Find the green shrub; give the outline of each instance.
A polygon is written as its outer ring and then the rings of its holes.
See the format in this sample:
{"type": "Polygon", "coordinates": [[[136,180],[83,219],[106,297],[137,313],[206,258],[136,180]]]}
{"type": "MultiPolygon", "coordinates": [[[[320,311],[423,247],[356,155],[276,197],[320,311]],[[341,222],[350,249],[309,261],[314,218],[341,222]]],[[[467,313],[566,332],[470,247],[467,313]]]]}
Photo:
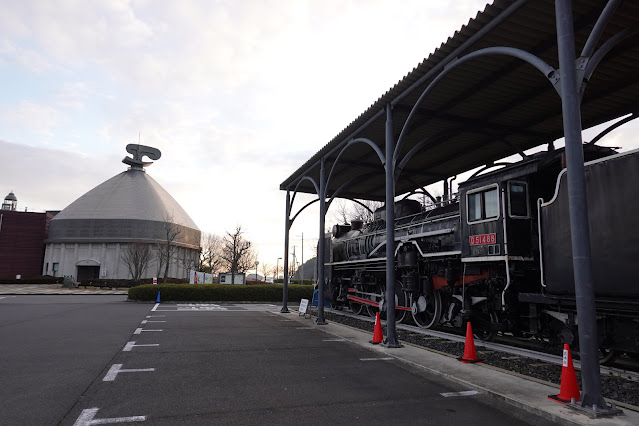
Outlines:
{"type": "MultiPolygon", "coordinates": [[[[128,293],[128,300],[145,301],[155,301],[159,290],[161,293],[161,301],[223,301],[272,302],[281,302],[283,297],[281,285],[273,284],[258,285],[252,286],[216,284],[162,284],[158,285],[142,285],[131,288],[128,293]]],[[[288,301],[297,302],[303,298],[312,299],[313,287],[306,285],[288,285],[288,301]]]]}

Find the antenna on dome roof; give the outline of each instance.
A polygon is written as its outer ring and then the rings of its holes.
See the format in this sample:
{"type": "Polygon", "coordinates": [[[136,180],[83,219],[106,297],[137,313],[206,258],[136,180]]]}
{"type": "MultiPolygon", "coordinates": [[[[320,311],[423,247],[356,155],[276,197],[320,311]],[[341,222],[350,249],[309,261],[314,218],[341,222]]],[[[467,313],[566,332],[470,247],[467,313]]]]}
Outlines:
{"type": "Polygon", "coordinates": [[[143,157],[145,156],[152,160],[157,160],[161,157],[161,153],[159,149],[148,146],[141,145],[139,144],[129,144],[125,147],[127,152],[133,155],[133,157],[126,157],[121,161],[124,163],[131,166],[131,168],[136,169],[142,170],[144,168],[154,163],[152,162],[146,162],[142,161],[143,157]]]}

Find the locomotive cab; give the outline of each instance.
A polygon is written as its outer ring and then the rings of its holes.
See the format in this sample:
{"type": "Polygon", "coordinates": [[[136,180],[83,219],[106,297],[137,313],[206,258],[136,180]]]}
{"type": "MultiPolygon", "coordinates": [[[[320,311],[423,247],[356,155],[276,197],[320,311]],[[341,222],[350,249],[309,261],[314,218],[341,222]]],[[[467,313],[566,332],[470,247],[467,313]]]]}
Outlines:
{"type": "Polygon", "coordinates": [[[532,163],[509,170],[502,170],[470,180],[460,185],[460,212],[462,216],[462,262],[476,262],[502,260],[510,260],[533,261],[535,252],[535,218],[531,208],[532,203],[529,179],[532,163]]]}

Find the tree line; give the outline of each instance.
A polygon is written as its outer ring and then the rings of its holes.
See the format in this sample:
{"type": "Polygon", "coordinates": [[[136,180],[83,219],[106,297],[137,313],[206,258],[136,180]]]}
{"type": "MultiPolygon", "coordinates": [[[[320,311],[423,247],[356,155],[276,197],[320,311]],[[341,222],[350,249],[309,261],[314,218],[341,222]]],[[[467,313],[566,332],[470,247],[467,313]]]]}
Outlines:
{"type": "MultiPolygon", "coordinates": [[[[133,281],[138,282],[148,267],[154,260],[156,267],[155,275],[165,283],[168,277],[170,263],[175,262],[186,271],[193,270],[214,274],[221,272],[227,272],[233,274],[245,273],[254,268],[258,255],[253,244],[244,235],[244,231],[239,224],[233,231],[228,231],[222,236],[211,233],[204,233],[201,240],[199,257],[189,255],[185,250],[180,258],[179,252],[175,243],[181,232],[181,228],[168,217],[163,226],[163,234],[157,244],[131,243],[122,250],[121,259],[126,265],[133,281]]],[[[275,275],[275,268],[265,263],[259,266],[263,276],[275,275]]]]}

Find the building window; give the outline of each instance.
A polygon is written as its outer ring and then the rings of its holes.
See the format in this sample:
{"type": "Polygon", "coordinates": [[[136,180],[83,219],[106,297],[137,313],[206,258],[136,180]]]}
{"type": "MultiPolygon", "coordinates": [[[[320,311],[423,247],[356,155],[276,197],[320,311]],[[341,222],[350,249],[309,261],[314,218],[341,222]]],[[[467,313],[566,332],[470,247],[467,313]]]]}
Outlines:
{"type": "Polygon", "coordinates": [[[495,219],[499,217],[499,205],[498,188],[495,186],[489,188],[473,192],[467,194],[468,222],[484,221],[485,220],[495,219]]]}
{"type": "Polygon", "coordinates": [[[59,263],[53,263],[52,266],[53,275],[54,277],[57,276],[57,273],[59,269],[59,263]]]}
{"type": "Polygon", "coordinates": [[[511,217],[529,218],[529,208],[526,183],[522,182],[509,182],[509,213],[511,217]]]}

